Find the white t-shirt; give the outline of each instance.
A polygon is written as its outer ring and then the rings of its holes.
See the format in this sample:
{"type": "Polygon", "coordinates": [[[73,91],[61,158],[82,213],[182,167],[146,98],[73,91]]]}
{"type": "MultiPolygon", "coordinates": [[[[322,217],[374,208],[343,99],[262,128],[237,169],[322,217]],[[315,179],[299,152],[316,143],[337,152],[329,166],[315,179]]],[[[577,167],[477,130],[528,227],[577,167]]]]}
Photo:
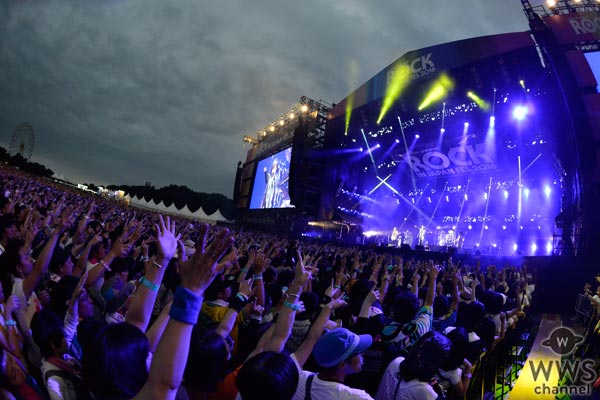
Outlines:
{"type": "Polygon", "coordinates": [[[439,375],[443,378],[448,380],[452,385],[456,385],[457,384],[461,381],[462,377],[462,369],[460,368],[456,368],[456,369],[448,371],[439,370],[439,375]]]}
{"type": "Polygon", "coordinates": [[[415,380],[417,379],[406,382],[402,380],[399,383],[397,375],[401,362],[405,359],[402,357],[398,357],[392,361],[385,371],[376,396],[376,400],[434,400],[438,397],[434,390],[428,383],[415,380]],[[394,393],[397,393],[394,399],[394,393]]]}
{"type": "MultiPolygon", "coordinates": [[[[311,398],[314,400],[331,400],[336,399],[363,400],[374,400],[371,396],[363,390],[355,389],[339,383],[320,380],[316,375],[313,379],[311,390],[311,398]]],[[[306,379],[314,373],[302,370],[294,354],[290,356],[298,368],[299,374],[299,380],[297,389],[292,399],[295,400],[305,400],[306,379]]],[[[238,392],[235,400],[243,400],[238,392]]]]}
{"type": "MultiPolygon", "coordinates": [[[[366,391],[349,387],[343,384],[336,382],[326,381],[319,379],[318,375],[315,375],[312,382],[311,391],[311,398],[314,400],[330,400],[334,399],[361,400],[374,400],[366,391]]],[[[291,355],[291,356],[298,368],[299,374],[299,380],[297,389],[292,399],[295,400],[304,400],[305,398],[306,381],[314,373],[302,370],[298,364],[294,354],[291,355]]]]}

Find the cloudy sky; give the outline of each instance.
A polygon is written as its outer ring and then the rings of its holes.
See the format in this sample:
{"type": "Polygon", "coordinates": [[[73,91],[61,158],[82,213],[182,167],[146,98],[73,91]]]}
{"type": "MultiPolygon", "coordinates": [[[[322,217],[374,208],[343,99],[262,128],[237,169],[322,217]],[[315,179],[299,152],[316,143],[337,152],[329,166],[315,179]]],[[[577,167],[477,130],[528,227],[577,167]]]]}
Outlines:
{"type": "Polygon", "coordinates": [[[527,22],[519,0],[422,0],[414,1],[382,0],[303,0],[218,0],[1,0],[0,11],[0,145],[8,148],[10,138],[17,124],[28,121],[35,129],[35,147],[32,160],[46,164],[58,174],[74,181],[101,184],[144,184],[147,180],[158,187],[172,183],[186,185],[195,190],[232,195],[236,164],[244,156],[243,134],[252,135],[292,107],[302,95],[335,103],[407,51],[450,41],[485,35],[528,30],[527,22]],[[356,66],[357,74],[351,78],[351,64],[356,66]]]}

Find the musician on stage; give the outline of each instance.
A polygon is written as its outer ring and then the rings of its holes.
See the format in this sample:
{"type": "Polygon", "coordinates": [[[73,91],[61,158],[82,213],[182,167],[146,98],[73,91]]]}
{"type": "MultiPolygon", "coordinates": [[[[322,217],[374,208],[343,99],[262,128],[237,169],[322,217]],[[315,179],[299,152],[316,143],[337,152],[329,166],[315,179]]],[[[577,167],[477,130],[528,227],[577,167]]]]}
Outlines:
{"type": "Polygon", "coordinates": [[[424,225],[421,225],[420,229],[419,227],[418,238],[418,245],[424,245],[425,243],[425,237],[426,229],[424,225]]]}
{"type": "Polygon", "coordinates": [[[397,228],[398,227],[393,227],[393,229],[390,238],[390,243],[394,243],[395,246],[398,246],[399,244],[400,237],[400,233],[397,228]]]}

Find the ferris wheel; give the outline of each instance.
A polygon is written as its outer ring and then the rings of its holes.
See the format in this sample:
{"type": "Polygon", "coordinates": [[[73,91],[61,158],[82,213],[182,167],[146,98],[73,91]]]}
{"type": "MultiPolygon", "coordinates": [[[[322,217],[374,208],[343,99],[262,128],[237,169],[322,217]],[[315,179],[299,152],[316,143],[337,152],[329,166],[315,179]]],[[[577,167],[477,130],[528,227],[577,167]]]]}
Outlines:
{"type": "Polygon", "coordinates": [[[35,138],[33,127],[27,123],[20,123],[15,129],[11,138],[9,149],[9,153],[13,155],[15,154],[19,154],[26,159],[30,159],[32,155],[34,146],[35,138]]]}

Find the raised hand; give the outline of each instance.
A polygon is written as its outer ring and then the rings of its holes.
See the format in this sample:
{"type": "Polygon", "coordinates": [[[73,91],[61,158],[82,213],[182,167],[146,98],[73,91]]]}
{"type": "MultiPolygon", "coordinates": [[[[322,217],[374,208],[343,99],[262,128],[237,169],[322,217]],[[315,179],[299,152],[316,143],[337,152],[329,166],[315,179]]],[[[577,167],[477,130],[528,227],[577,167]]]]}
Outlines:
{"type": "Polygon", "coordinates": [[[226,229],[221,230],[210,245],[206,246],[208,231],[208,225],[203,224],[200,229],[199,241],[196,251],[192,257],[188,260],[179,264],[181,286],[200,295],[210,284],[217,273],[217,263],[234,241],[233,235],[226,229]]]}
{"type": "Polygon", "coordinates": [[[334,298],[337,293],[338,293],[339,289],[335,287],[334,283],[334,279],[332,277],[330,286],[328,286],[325,292],[325,296],[327,296],[331,298],[334,298]]]}
{"type": "Polygon", "coordinates": [[[364,302],[370,306],[371,305],[380,300],[380,292],[373,286],[372,290],[368,293],[364,301],[364,302]]]}
{"type": "Polygon", "coordinates": [[[240,293],[249,298],[254,294],[255,290],[256,289],[252,289],[253,281],[252,277],[250,279],[242,281],[239,288],[238,293],[240,293]]]}
{"type": "Polygon", "coordinates": [[[263,253],[261,253],[256,256],[253,267],[256,274],[262,274],[270,263],[272,261],[263,253]]]}
{"type": "Polygon", "coordinates": [[[347,305],[346,301],[340,298],[336,299],[334,299],[329,302],[328,304],[331,308],[333,310],[340,308],[347,305]]]}
{"type": "Polygon", "coordinates": [[[177,249],[178,240],[180,239],[180,235],[175,234],[176,230],[175,221],[172,222],[168,216],[163,219],[162,215],[159,215],[159,224],[155,224],[157,245],[159,258],[162,257],[166,260],[170,260],[174,255],[177,249]]]}
{"type": "Polygon", "coordinates": [[[303,285],[311,278],[311,274],[306,268],[303,262],[301,252],[298,248],[296,251],[296,259],[297,257],[294,282],[303,285]]]}

